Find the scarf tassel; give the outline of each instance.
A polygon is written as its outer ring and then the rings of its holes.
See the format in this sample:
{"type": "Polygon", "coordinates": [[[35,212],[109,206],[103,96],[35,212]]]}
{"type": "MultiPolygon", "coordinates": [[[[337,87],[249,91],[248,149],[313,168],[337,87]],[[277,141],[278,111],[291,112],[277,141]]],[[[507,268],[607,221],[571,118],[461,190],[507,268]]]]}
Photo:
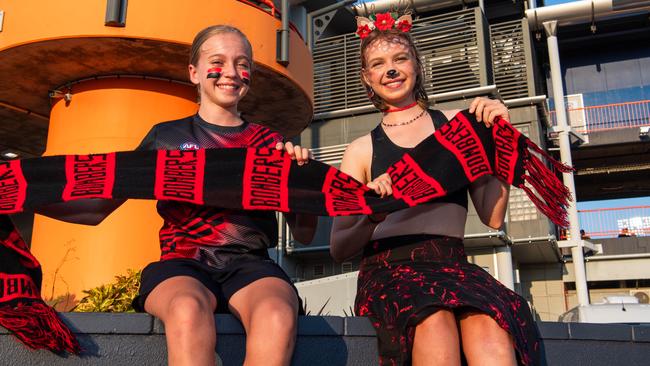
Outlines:
{"type": "Polygon", "coordinates": [[[0,307],[0,325],[12,332],[19,340],[27,346],[33,349],[46,349],[59,354],[66,352],[78,355],[81,351],[80,346],[76,338],[58,316],[54,309],[41,302],[32,302],[28,303],[20,303],[15,306],[7,305],[0,307]]]}
{"type": "Polygon", "coordinates": [[[574,169],[555,160],[533,143],[528,140],[528,146],[532,151],[540,153],[551,165],[554,171],[552,171],[536,156],[526,149],[524,160],[523,167],[527,174],[522,175],[523,181],[518,187],[525,191],[528,196],[539,210],[558,226],[565,227],[569,226],[567,209],[569,202],[572,198],[569,190],[558,178],[555,173],[556,171],[569,172],[574,169]],[[534,189],[534,191],[524,184],[529,183],[534,189]]]}
{"type": "Polygon", "coordinates": [[[545,160],[551,164],[554,170],[566,173],[574,171],[574,168],[556,160],[532,141],[527,138],[527,147],[533,151],[544,157],[545,160]]]}

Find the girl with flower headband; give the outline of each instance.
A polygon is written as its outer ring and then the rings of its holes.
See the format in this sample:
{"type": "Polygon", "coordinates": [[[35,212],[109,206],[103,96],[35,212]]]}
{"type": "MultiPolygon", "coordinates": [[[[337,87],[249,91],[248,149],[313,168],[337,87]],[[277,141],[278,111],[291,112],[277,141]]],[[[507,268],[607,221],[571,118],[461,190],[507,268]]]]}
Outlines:
{"type": "MultiPolygon", "coordinates": [[[[539,350],[536,328],[525,300],[504,286],[481,268],[468,262],[462,242],[467,217],[468,191],[479,217],[485,225],[498,230],[503,225],[509,194],[509,185],[492,176],[485,176],[459,192],[452,193],[426,204],[391,213],[334,218],[331,239],[331,255],[340,262],[362,251],[355,311],[359,316],[368,316],[377,332],[381,365],[458,365],[464,357],[469,364],[494,365],[536,364],[539,350]]],[[[371,101],[383,114],[378,126],[368,134],[353,141],[345,151],[340,169],[368,186],[382,196],[392,195],[392,180],[386,169],[452,118],[459,110],[440,111],[430,108],[424,85],[423,68],[419,54],[408,32],[413,24],[409,14],[398,18],[387,12],[370,19],[359,17],[357,33],[361,39],[361,79],[371,101]]],[[[498,118],[509,119],[508,111],[501,102],[477,97],[470,105],[469,112],[489,127],[498,118]]]]}

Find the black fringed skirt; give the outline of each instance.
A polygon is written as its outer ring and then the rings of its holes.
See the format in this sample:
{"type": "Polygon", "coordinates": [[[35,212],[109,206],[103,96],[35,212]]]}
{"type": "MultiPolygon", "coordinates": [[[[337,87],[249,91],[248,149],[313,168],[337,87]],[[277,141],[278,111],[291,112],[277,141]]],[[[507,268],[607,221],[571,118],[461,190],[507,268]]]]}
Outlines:
{"type": "Polygon", "coordinates": [[[370,243],[364,251],[359,274],[355,309],[357,316],[368,316],[377,332],[380,365],[410,365],[415,325],[442,308],[458,313],[464,311],[477,311],[488,315],[513,337],[519,365],[538,365],[540,361],[540,346],[537,328],[527,303],[523,298],[503,285],[482,268],[467,261],[462,240],[457,238],[428,235],[409,235],[378,240],[370,243]]]}

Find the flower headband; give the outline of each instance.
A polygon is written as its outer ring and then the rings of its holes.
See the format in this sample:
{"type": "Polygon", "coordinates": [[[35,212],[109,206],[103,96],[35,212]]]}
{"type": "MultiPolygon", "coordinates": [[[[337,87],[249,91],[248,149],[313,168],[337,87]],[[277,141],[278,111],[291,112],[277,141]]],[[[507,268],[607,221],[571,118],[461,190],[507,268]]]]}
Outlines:
{"type": "Polygon", "coordinates": [[[388,13],[379,13],[375,15],[370,15],[370,18],[357,16],[357,29],[356,34],[362,39],[366,38],[373,30],[377,29],[380,31],[385,31],[394,28],[399,30],[404,33],[409,32],[412,26],[412,18],[410,14],[406,14],[395,19],[396,13],[386,12],[388,13]]]}

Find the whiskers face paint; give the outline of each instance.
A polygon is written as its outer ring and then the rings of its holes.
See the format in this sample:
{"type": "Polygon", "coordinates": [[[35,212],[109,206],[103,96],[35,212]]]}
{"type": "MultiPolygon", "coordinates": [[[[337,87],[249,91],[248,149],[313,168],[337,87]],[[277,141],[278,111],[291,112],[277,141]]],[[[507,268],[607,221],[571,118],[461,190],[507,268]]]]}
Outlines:
{"type": "Polygon", "coordinates": [[[250,83],[250,76],[249,72],[245,71],[241,71],[241,79],[244,84],[249,85],[250,83]]]}
{"type": "Polygon", "coordinates": [[[212,68],[207,71],[207,78],[209,79],[211,78],[218,79],[221,77],[222,73],[222,69],[220,68],[212,68]]]}

